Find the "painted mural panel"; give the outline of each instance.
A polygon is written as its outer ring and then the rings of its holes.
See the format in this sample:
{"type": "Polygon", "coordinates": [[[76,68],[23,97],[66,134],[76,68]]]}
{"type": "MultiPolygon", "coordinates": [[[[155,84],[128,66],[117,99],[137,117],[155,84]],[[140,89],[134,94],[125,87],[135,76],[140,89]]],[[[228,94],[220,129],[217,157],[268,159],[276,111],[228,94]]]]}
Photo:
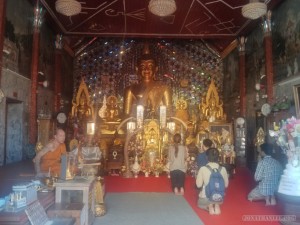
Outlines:
{"type": "Polygon", "coordinates": [[[299,11],[300,9],[300,5],[298,0],[290,0],[283,3],[278,11],[275,11],[273,17],[274,25],[272,33],[273,41],[274,79],[274,83],[279,82],[287,78],[294,76],[299,75],[300,55],[300,15],[299,11]]]}
{"type": "Polygon", "coordinates": [[[6,145],[6,164],[21,161],[23,156],[22,155],[22,104],[8,104],[7,107],[8,116],[7,117],[7,126],[6,145]]]}
{"type": "Polygon", "coordinates": [[[31,51],[32,53],[32,37],[33,11],[32,7],[28,1],[13,0],[9,0],[7,3],[6,24],[5,27],[5,38],[14,43],[17,48],[18,52],[18,57],[17,68],[13,68],[12,70],[30,79],[31,51]]]}

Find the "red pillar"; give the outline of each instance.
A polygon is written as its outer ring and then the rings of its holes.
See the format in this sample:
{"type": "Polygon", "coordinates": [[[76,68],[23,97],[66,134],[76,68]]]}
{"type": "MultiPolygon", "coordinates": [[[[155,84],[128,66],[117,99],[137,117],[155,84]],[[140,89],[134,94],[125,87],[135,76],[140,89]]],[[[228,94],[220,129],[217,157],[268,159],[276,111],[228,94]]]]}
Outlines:
{"type": "Polygon", "coordinates": [[[271,13],[269,10],[264,21],[264,27],[263,25],[264,33],[264,41],[265,53],[265,57],[266,64],[265,66],[266,70],[267,88],[266,86],[267,94],[267,100],[269,104],[272,104],[273,102],[273,64],[272,49],[272,45],[271,26],[271,13]]]}
{"type": "Polygon", "coordinates": [[[36,143],[37,139],[37,79],[38,75],[39,53],[39,30],[40,22],[41,18],[40,17],[38,0],[37,1],[36,8],[34,8],[35,16],[34,26],[33,37],[32,52],[31,73],[31,95],[30,108],[29,129],[29,143],[34,144],[36,143]]]}
{"type": "Polygon", "coordinates": [[[58,112],[60,110],[61,92],[61,60],[62,56],[61,55],[61,51],[60,49],[56,49],[55,52],[55,75],[54,92],[54,112],[58,112]]]}
{"type": "MultiPolygon", "coordinates": [[[[0,64],[1,66],[2,64],[3,51],[4,37],[5,27],[6,9],[6,0],[1,0],[0,3],[0,64]]],[[[0,65],[0,87],[1,87],[2,70],[0,65]]]]}
{"type": "Polygon", "coordinates": [[[245,117],[246,115],[246,88],[245,69],[245,47],[246,39],[243,37],[242,36],[239,40],[239,74],[240,80],[239,78],[240,84],[239,82],[240,90],[240,116],[245,117]]]}

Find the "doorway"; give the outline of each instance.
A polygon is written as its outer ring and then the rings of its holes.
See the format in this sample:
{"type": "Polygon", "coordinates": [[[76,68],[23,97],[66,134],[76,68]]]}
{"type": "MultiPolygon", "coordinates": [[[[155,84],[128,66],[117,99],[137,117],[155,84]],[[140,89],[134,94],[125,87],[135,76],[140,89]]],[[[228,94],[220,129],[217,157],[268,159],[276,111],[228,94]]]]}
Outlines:
{"type": "Polygon", "coordinates": [[[6,121],[5,140],[4,161],[4,165],[16,162],[22,161],[23,153],[22,155],[23,131],[23,103],[20,101],[8,98],[6,100],[6,121]]]}

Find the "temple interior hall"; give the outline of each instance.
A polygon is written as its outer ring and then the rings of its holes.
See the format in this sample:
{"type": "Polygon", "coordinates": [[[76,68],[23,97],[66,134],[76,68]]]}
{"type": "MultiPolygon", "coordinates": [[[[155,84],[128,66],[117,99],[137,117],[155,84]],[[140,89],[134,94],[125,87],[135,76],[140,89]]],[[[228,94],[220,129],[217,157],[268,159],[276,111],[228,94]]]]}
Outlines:
{"type": "Polygon", "coordinates": [[[300,225],[300,12],[300,0],[135,0],[0,0],[0,225],[14,225],[67,224],[86,225],[191,224],[277,224],[300,225]],[[208,198],[212,173],[221,174],[221,185],[213,185],[217,189],[223,188],[219,200],[208,198]],[[211,173],[209,165],[215,165],[211,173]]]}

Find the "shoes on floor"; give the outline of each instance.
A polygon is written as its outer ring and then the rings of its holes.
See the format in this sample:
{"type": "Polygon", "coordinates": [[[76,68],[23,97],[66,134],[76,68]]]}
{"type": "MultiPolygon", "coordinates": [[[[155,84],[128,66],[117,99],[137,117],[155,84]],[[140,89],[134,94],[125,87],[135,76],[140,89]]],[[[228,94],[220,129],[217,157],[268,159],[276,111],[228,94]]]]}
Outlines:
{"type": "Polygon", "coordinates": [[[215,216],[216,215],[220,215],[221,213],[220,207],[219,204],[215,204],[214,207],[215,216]]]}

